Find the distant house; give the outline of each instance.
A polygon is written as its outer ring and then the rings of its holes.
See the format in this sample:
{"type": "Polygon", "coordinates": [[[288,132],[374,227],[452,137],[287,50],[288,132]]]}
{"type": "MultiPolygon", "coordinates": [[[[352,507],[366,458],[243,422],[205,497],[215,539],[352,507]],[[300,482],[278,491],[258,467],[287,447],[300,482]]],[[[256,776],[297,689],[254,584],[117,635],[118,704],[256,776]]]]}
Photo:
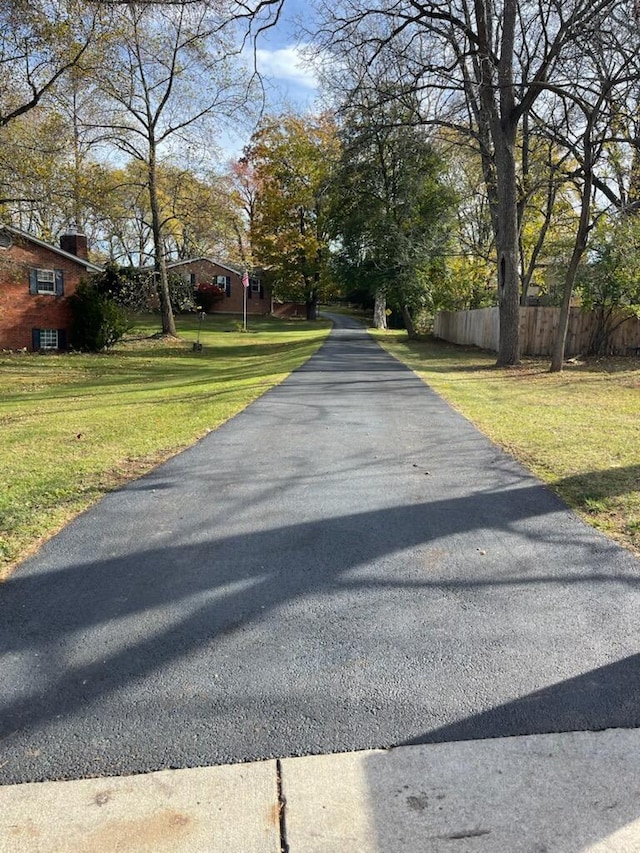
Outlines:
{"type": "MultiPolygon", "coordinates": [[[[243,310],[243,287],[242,280],[244,269],[239,266],[207,258],[197,258],[180,261],[168,262],[167,271],[179,274],[188,279],[195,289],[200,284],[215,284],[224,291],[225,297],[214,306],[215,313],[226,313],[241,314],[243,310]]],[[[272,309],[271,292],[263,281],[260,273],[256,271],[249,271],[249,285],[247,289],[247,312],[251,314],[270,314],[272,309]]]]}
{"type": "Polygon", "coordinates": [[[71,316],[68,298],[75,290],[81,278],[93,272],[101,271],[101,267],[88,261],[86,236],[74,233],[61,235],[59,248],[8,225],[0,225],[0,349],[25,349],[33,351],[66,349],[71,316]]]}

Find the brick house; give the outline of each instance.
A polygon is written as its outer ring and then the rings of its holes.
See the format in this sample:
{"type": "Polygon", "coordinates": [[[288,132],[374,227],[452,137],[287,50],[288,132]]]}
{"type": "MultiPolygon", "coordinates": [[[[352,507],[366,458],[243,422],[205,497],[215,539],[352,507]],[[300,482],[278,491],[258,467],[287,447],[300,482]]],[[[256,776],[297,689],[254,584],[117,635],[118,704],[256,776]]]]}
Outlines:
{"type": "Polygon", "coordinates": [[[32,351],[66,349],[71,317],[68,298],[75,290],[81,278],[102,269],[88,260],[86,236],[78,234],[63,234],[58,248],[8,225],[2,225],[0,229],[0,349],[26,349],[32,351]]]}
{"type": "MultiPolygon", "coordinates": [[[[188,279],[195,288],[200,284],[217,284],[225,293],[224,299],[213,307],[214,313],[224,313],[241,314],[243,310],[243,287],[242,282],[243,268],[213,259],[205,258],[197,258],[180,261],[168,262],[167,271],[179,274],[188,279]]],[[[271,292],[263,281],[259,271],[251,271],[249,275],[249,286],[247,290],[247,314],[264,315],[271,313],[272,307],[271,292]]]]}

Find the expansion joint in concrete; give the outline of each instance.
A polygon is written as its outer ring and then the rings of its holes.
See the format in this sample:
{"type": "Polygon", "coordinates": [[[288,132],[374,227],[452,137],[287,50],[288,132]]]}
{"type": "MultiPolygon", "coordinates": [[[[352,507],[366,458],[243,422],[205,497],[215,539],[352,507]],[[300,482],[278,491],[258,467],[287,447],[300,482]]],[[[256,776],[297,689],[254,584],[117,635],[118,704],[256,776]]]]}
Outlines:
{"type": "Polygon", "coordinates": [[[279,814],[280,848],[280,853],[291,853],[287,839],[286,816],[286,799],[283,792],[282,771],[282,762],[278,759],[276,763],[277,793],[278,798],[279,814]]]}

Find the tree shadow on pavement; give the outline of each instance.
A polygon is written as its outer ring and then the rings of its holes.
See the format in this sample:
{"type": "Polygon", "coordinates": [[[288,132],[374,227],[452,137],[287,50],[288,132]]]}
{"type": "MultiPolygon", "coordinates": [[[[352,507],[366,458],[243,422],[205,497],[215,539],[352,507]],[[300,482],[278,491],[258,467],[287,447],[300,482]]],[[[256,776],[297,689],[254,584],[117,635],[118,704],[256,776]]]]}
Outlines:
{"type": "Polygon", "coordinates": [[[372,714],[379,746],[409,741],[417,725],[428,723],[428,740],[494,736],[548,730],[639,724],[636,658],[592,682],[568,679],[566,691],[538,692],[510,706],[508,701],[532,635],[540,658],[527,677],[546,684],[565,654],[557,649],[576,602],[577,628],[593,597],[611,602],[611,625],[597,626],[598,640],[584,659],[598,660],[610,643],[633,645],[624,616],[634,604],[640,573],[634,559],[571,518],[571,527],[541,536],[540,521],[561,506],[541,485],[354,514],[233,535],[186,527],[177,542],[140,543],[136,551],[118,554],[118,530],[111,531],[112,556],[55,567],[47,563],[49,549],[2,586],[0,738],[0,778],[6,781],[139,771],[155,767],[228,762],[313,751],[331,751],[370,744],[372,714]],[[464,670],[464,662],[490,634],[489,652],[482,652],[480,680],[497,678],[480,690],[476,675],[464,670]],[[487,545],[499,531],[509,531],[512,562],[505,561],[504,545],[487,545]],[[438,696],[457,677],[467,698],[438,696]],[[548,623],[533,630],[527,620],[538,607],[548,623]],[[455,722],[461,706],[475,710],[466,723],[455,722]],[[517,543],[536,542],[535,559],[517,543]],[[552,569],[551,554],[561,557],[561,569],[552,569]],[[467,536],[474,527],[478,535],[476,548],[467,536]],[[412,701],[400,700],[415,684],[412,701]]]}
{"type": "MultiPolygon", "coordinates": [[[[475,731],[500,736],[510,720],[496,709],[637,653],[637,598],[640,567],[636,559],[577,520],[557,498],[492,445],[359,330],[346,330],[342,339],[332,339],[279,389],[264,396],[246,421],[243,416],[131,486],[110,495],[45,546],[0,588],[0,782],[114,774],[396,745],[428,732],[454,731],[460,720],[475,721],[475,731]],[[368,391],[390,375],[398,378],[372,402],[368,391]],[[358,396],[344,389],[358,382],[358,396]]],[[[625,724],[634,718],[634,707],[605,702],[596,688],[567,714],[560,703],[531,702],[532,714],[517,713],[525,729],[625,724]]]]}
{"type": "MultiPolygon", "coordinates": [[[[371,816],[364,848],[370,853],[389,853],[397,849],[398,838],[411,839],[411,849],[446,850],[454,843],[465,850],[549,851],[578,852],[638,850],[639,824],[637,753],[638,749],[637,712],[640,701],[640,655],[634,655],[549,686],[482,713],[412,738],[391,751],[364,753],[352,786],[366,805],[365,815],[371,816]],[[610,728],[613,719],[621,727],[627,724],[633,728],[610,728]]],[[[340,812],[330,795],[318,790],[315,803],[327,827],[332,814],[340,812]]]]}
{"type": "Polygon", "coordinates": [[[501,737],[505,737],[573,731],[597,731],[609,728],[636,728],[640,721],[640,654],[635,654],[604,666],[585,672],[578,676],[553,684],[480,713],[418,735],[403,742],[401,746],[501,737]]]}

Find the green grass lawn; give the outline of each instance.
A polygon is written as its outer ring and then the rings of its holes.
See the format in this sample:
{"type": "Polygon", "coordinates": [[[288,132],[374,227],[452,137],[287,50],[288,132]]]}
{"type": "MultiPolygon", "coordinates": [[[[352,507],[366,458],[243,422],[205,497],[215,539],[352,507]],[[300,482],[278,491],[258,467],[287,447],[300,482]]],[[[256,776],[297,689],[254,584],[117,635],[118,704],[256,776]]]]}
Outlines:
{"type": "Polygon", "coordinates": [[[202,352],[193,352],[199,321],[193,317],[177,317],[180,341],[145,337],[158,331],[158,318],[147,317],[136,324],[133,337],[105,354],[34,355],[30,354],[0,354],[0,425],[2,432],[2,453],[0,457],[0,578],[7,575],[12,565],[107,491],[139,475],[216,428],[298,367],[321,345],[331,326],[327,320],[313,323],[250,317],[248,332],[239,331],[238,318],[206,316],[201,327],[202,352]]]}
{"type": "Polygon", "coordinates": [[[376,339],[390,352],[413,369],[435,390],[490,437],[527,466],[588,521],[640,555],[640,359],[601,359],[568,364],[561,374],[549,374],[547,360],[526,360],[517,368],[495,369],[495,354],[430,340],[409,342],[404,332],[372,332],[376,339]]]}

